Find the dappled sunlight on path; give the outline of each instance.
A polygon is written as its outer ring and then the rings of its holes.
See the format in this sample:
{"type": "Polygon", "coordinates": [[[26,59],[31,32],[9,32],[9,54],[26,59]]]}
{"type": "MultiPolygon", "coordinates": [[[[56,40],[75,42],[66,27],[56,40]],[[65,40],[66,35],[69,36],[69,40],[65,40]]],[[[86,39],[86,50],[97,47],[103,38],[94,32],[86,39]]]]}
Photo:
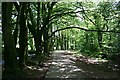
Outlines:
{"type": "Polygon", "coordinates": [[[119,78],[118,75],[119,73],[108,69],[104,64],[101,64],[107,62],[106,60],[97,60],[93,58],[86,57],[82,55],[79,54],[79,56],[76,56],[72,54],[76,52],[74,51],[70,51],[64,50],[66,51],[59,50],[61,51],[57,50],[59,51],[54,51],[50,53],[54,53],[52,55],[52,62],[49,68],[47,73],[46,74],[46,78],[119,78]]]}
{"type": "Polygon", "coordinates": [[[82,69],[79,69],[76,65],[75,67],[75,62],[69,59],[71,55],[72,54],[69,54],[74,52],[66,51],[54,51],[52,55],[52,59],[53,61],[49,69],[48,70],[47,75],[46,73],[46,78],[85,78],[86,76],[85,75],[81,73],[82,69]]]}

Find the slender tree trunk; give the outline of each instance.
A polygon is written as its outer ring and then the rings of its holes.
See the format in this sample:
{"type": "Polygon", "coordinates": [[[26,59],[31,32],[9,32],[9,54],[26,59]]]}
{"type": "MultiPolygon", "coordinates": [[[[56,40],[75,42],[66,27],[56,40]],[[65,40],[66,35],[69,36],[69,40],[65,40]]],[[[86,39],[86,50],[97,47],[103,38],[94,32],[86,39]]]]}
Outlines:
{"type": "MultiPolygon", "coordinates": [[[[59,48],[59,31],[58,34],[56,41],[57,45],[56,46],[57,51],[59,48]]],[[[55,27],[58,29],[58,26],[55,27]]]]}
{"type": "Polygon", "coordinates": [[[16,47],[17,43],[18,32],[19,28],[18,30],[19,24],[19,16],[20,10],[20,6],[18,6],[15,2],[14,4],[16,7],[16,9],[18,13],[16,22],[16,26],[15,30],[13,34],[14,36],[15,45],[16,47]]]}
{"type": "Polygon", "coordinates": [[[48,54],[49,52],[49,42],[48,38],[49,24],[49,20],[50,14],[48,9],[48,13],[46,10],[47,10],[45,6],[47,4],[43,3],[42,4],[42,16],[43,14],[42,18],[43,22],[43,27],[42,25],[41,31],[43,35],[44,43],[43,41],[44,53],[48,54]]]}
{"type": "Polygon", "coordinates": [[[102,44],[102,33],[101,32],[97,32],[98,36],[98,41],[100,48],[102,47],[101,42],[102,44]]]}
{"type": "Polygon", "coordinates": [[[58,43],[59,49],[60,51],[60,32],[58,32],[58,41],[59,45],[58,43]]]}
{"type": "Polygon", "coordinates": [[[66,33],[66,50],[68,50],[68,40],[67,29],[65,35],[66,33]]]}
{"type": "Polygon", "coordinates": [[[26,3],[21,3],[22,5],[20,17],[20,29],[19,42],[20,47],[19,60],[19,65],[22,70],[25,66],[25,58],[27,46],[27,33],[26,20],[25,13],[26,7],[26,3]]]}
{"type": "MultiPolygon", "coordinates": [[[[39,29],[37,25],[38,25],[40,24],[38,24],[39,22],[37,19],[37,24],[36,23],[34,19],[34,17],[32,11],[30,7],[30,3],[28,3],[28,8],[29,12],[30,16],[29,14],[31,21],[32,24],[31,25],[28,20],[28,26],[28,27],[34,38],[35,45],[36,51],[36,55],[37,55],[41,52],[39,51],[40,49],[39,48],[40,44],[38,44],[42,42],[41,37],[42,34],[38,33],[39,31],[39,29]],[[37,30],[36,28],[37,26],[37,30]],[[39,37],[38,38],[38,36],[39,36],[39,37]]],[[[40,15],[38,11],[38,15],[39,14],[38,16],[40,15]]]]}
{"type": "Polygon", "coordinates": [[[14,34],[13,32],[14,37],[15,47],[17,45],[17,41],[18,33],[18,28],[17,24],[14,32],[14,34]]]}
{"type": "Polygon", "coordinates": [[[37,28],[36,41],[36,49],[37,55],[40,55],[38,54],[42,52],[42,35],[40,31],[41,26],[40,21],[40,2],[37,3],[38,7],[37,5],[38,9],[37,7],[37,28]]]}
{"type": "MultiPolygon", "coordinates": [[[[54,43],[52,37],[50,40],[50,50],[49,48],[50,52],[52,50],[54,50],[54,46],[53,45],[54,43]]],[[[51,24],[50,33],[52,33],[52,30],[53,28],[51,24]]]]}
{"type": "Polygon", "coordinates": [[[64,50],[64,38],[62,37],[64,37],[62,33],[61,34],[61,38],[62,36],[61,41],[61,49],[64,50]]]}
{"type": "Polygon", "coordinates": [[[49,51],[49,44],[48,35],[48,31],[45,30],[44,34],[43,32],[44,37],[43,35],[44,41],[44,53],[46,53],[46,55],[49,51]]]}

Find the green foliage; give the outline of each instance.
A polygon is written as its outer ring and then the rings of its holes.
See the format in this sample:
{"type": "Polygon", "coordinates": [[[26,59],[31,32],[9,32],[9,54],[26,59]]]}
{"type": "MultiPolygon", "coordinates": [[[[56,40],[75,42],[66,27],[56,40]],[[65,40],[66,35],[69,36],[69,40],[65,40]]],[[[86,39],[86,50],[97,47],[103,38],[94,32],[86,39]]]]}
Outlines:
{"type": "MultiPolygon", "coordinates": [[[[113,54],[117,54],[120,50],[120,45],[119,47],[120,41],[120,33],[116,33],[116,32],[120,32],[120,10],[119,5],[120,7],[120,2],[116,3],[112,2],[101,2],[97,4],[96,4],[92,2],[73,2],[75,3],[69,2],[71,3],[63,2],[41,2],[35,3],[31,2],[31,3],[24,3],[25,5],[26,4],[25,11],[21,7],[23,3],[21,3],[20,2],[20,7],[18,4],[17,6],[13,5],[12,11],[11,24],[12,28],[8,27],[4,30],[8,29],[6,32],[12,32],[10,34],[15,34],[16,36],[14,37],[17,43],[19,46],[18,42],[22,42],[20,46],[21,48],[25,53],[27,49],[29,50],[36,51],[35,54],[37,61],[44,61],[48,57],[50,49],[51,50],[59,49],[68,50],[78,50],[83,53],[90,56],[98,57],[102,58],[104,54],[107,55],[113,54]],[[23,47],[21,47],[22,44],[23,45],[23,41],[25,45],[24,50],[23,49],[23,47]],[[17,10],[17,8],[20,8],[20,14],[17,10]],[[18,31],[14,33],[16,28],[18,31]],[[24,30],[25,26],[26,27],[26,31],[24,31],[24,30]],[[11,31],[7,28],[13,29],[11,31]],[[71,27],[68,30],[67,27],[71,27]],[[77,28],[71,28],[73,27],[79,27],[77,28]],[[20,23],[23,22],[24,24],[20,23]],[[23,35],[23,30],[24,32],[24,34],[23,35]]],[[[24,60],[25,55],[21,56],[24,60]]],[[[13,53],[12,50],[11,53],[13,53]]]]}
{"type": "MultiPolygon", "coordinates": [[[[78,13],[75,14],[78,16],[79,14],[79,17],[74,17],[69,15],[62,16],[56,23],[52,23],[59,27],[58,29],[70,26],[75,26],[82,27],[89,30],[99,30],[95,32],[87,31],[88,32],[84,31],[75,29],[71,29],[58,32],[61,34],[61,33],[63,34],[65,38],[67,38],[69,48],[67,49],[73,49],[80,50],[82,52],[88,53],[88,55],[97,57],[102,58],[103,53],[104,54],[109,55],[109,54],[119,52],[120,48],[118,44],[120,44],[119,41],[119,35],[117,33],[113,33],[109,32],[109,31],[119,31],[119,26],[118,28],[119,22],[118,24],[119,20],[116,16],[120,15],[116,12],[115,7],[117,5],[112,2],[101,2],[97,5],[91,2],[86,3],[82,2],[77,2],[77,5],[75,5],[77,11],[79,9],[82,11],[78,13]],[[102,33],[104,32],[99,32],[100,30],[103,31],[108,31],[108,32],[102,33]],[[82,9],[83,7],[84,11],[83,13],[82,9]],[[66,34],[67,32],[67,36],[66,34]]],[[[59,35],[57,39],[60,39],[61,42],[56,41],[54,46],[56,46],[61,44],[66,41],[61,38],[58,38],[63,36],[60,36],[59,35]]],[[[64,9],[63,7],[65,6],[62,6],[63,10],[64,9]]],[[[67,2],[66,4],[68,4],[67,2]]]]}

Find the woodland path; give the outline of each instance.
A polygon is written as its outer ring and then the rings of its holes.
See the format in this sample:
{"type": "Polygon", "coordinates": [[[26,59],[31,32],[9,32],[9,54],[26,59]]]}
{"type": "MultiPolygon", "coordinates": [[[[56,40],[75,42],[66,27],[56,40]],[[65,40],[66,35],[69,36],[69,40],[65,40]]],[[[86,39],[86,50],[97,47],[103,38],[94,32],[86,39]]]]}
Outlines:
{"type": "Polygon", "coordinates": [[[55,51],[52,55],[52,63],[49,69],[48,70],[47,75],[46,73],[46,78],[76,78],[80,77],[81,78],[85,78],[86,76],[80,72],[83,70],[81,69],[76,66],[75,67],[75,62],[69,59],[71,55],[67,52],[69,51],[55,51]]]}
{"type": "Polygon", "coordinates": [[[118,75],[119,73],[115,71],[108,70],[107,71],[106,66],[102,65],[94,65],[94,66],[90,64],[82,63],[84,62],[79,62],[79,63],[75,61],[70,59],[71,57],[76,58],[72,55],[70,54],[74,52],[66,51],[54,51],[52,55],[52,62],[46,74],[46,79],[49,78],[83,78],[81,79],[86,78],[118,78],[118,75]],[[103,68],[104,68],[106,69],[102,69],[103,68]]]}

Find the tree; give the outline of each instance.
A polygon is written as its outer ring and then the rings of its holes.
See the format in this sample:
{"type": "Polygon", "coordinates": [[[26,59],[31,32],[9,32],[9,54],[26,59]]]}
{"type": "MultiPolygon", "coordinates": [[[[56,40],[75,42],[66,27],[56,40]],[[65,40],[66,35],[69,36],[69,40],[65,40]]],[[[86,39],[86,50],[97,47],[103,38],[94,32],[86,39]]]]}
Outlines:
{"type": "Polygon", "coordinates": [[[20,48],[19,55],[19,66],[22,70],[25,66],[25,60],[27,48],[27,31],[26,18],[26,10],[27,4],[25,3],[21,3],[21,8],[20,12],[21,10],[20,15],[20,21],[19,19],[20,23],[20,28],[19,41],[20,48]]]}
{"type": "Polygon", "coordinates": [[[13,77],[14,74],[15,76],[17,69],[17,63],[16,58],[17,60],[16,53],[16,49],[14,39],[12,33],[11,18],[12,11],[13,3],[7,3],[9,2],[4,3],[3,1],[2,6],[2,14],[3,12],[2,17],[2,30],[3,34],[4,48],[3,58],[5,63],[4,64],[4,69],[3,76],[4,74],[3,78],[5,76],[9,77],[13,77]]]}

